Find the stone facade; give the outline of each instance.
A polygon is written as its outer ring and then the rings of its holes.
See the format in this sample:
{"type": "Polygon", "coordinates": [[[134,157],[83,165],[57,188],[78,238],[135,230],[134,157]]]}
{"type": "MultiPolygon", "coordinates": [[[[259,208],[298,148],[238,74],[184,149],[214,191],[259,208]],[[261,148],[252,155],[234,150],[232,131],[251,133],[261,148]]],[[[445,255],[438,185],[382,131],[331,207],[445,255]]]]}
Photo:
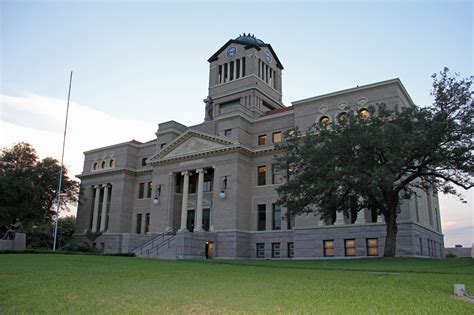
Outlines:
{"type": "MultiPolygon", "coordinates": [[[[284,133],[296,127],[303,131],[319,120],[337,120],[340,114],[351,110],[363,113],[368,107],[382,102],[392,107],[415,105],[398,78],[314,97],[294,102],[288,108],[282,104],[282,65],[271,46],[252,36],[246,35],[229,41],[208,60],[210,64],[209,94],[205,100],[204,123],[189,127],[174,121],[160,123],[154,140],[144,143],[133,141],[114,145],[85,152],[84,168],[80,176],[82,201],[77,214],[76,238],[81,241],[94,243],[106,252],[134,252],[140,256],[178,259],[204,257],[227,258],[284,258],[307,259],[326,257],[356,257],[383,254],[385,226],[378,214],[361,212],[356,221],[338,215],[333,225],[327,225],[314,215],[304,215],[288,220],[285,209],[275,205],[278,198],[275,188],[284,181],[284,175],[271,167],[275,158],[274,144],[284,140],[284,133]]],[[[400,211],[397,255],[442,257],[443,247],[437,193],[420,191],[417,197],[403,203],[400,211]]]]}

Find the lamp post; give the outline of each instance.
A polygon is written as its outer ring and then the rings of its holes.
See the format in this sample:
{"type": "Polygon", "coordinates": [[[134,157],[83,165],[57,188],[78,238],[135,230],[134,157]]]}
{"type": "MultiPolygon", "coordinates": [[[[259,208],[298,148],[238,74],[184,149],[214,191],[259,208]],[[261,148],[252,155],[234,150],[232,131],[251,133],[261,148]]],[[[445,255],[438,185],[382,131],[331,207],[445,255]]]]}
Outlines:
{"type": "Polygon", "coordinates": [[[153,204],[155,205],[159,205],[160,201],[161,191],[161,185],[158,185],[156,188],[155,195],[155,199],[154,197],[153,204]]]}

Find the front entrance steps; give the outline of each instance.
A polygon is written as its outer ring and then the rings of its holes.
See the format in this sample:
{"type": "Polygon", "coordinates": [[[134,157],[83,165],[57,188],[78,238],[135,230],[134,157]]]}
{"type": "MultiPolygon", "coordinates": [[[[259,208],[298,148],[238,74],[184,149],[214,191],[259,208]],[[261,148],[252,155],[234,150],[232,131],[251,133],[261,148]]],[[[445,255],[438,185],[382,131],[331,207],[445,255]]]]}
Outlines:
{"type": "Polygon", "coordinates": [[[143,244],[137,248],[132,251],[138,257],[150,258],[173,259],[177,259],[177,246],[176,233],[172,231],[164,233],[158,235],[152,239],[147,241],[143,244]]]}

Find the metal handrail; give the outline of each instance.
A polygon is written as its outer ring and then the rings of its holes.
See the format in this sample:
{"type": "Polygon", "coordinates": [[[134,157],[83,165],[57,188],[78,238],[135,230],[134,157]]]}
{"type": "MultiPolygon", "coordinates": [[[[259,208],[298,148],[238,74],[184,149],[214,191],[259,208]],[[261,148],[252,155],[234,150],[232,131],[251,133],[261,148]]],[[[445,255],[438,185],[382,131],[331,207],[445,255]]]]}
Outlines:
{"type": "MultiPolygon", "coordinates": [[[[151,242],[151,247],[149,250],[154,248],[155,246],[155,242],[168,235],[173,235],[176,233],[173,231],[167,231],[169,232],[164,232],[153,238],[154,239],[149,240],[140,246],[133,250],[134,253],[137,253],[140,249],[140,255],[143,255],[143,249],[147,247],[151,242]]],[[[148,255],[148,251],[147,249],[147,253],[148,255]]]]}
{"type": "MultiPolygon", "coordinates": [[[[168,247],[169,249],[169,246],[170,242],[174,240],[176,237],[176,235],[173,235],[173,236],[167,239],[162,241],[158,246],[154,248],[150,249],[150,251],[152,251],[156,248],[156,255],[158,255],[158,250],[166,244],[168,247]]],[[[146,254],[149,255],[149,253],[146,254]]],[[[148,255],[147,257],[149,257],[148,255]]]]}

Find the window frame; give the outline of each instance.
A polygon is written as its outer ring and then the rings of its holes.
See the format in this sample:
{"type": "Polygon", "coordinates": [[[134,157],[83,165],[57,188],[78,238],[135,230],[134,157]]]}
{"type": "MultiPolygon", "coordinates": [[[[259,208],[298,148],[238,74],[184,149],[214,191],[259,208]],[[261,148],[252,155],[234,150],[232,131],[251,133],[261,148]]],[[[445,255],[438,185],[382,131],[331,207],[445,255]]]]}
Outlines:
{"type": "Polygon", "coordinates": [[[272,244],[272,258],[280,258],[281,256],[281,243],[277,242],[273,243],[272,244]]]}
{"type": "Polygon", "coordinates": [[[278,132],[273,132],[272,135],[272,141],[275,145],[275,143],[279,143],[283,141],[283,135],[281,131],[276,131],[278,132]],[[279,136],[279,141],[277,141],[275,140],[275,136],[279,136]]]}
{"type": "Polygon", "coordinates": [[[334,239],[329,239],[327,240],[323,240],[323,251],[324,257],[335,257],[335,243],[334,239]],[[328,246],[329,243],[332,243],[332,246],[328,246]],[[332,251],[332,254],[328,254],[329,251],[332,251]]]}
{"type": "Polygon", "coordinates": [[[281,215],[282,211],[281,206],[278,205],[274,203],[272,205],[272,230],[281,230],[282,228],[282,224],[281,215]],[[279,225],[279,226],[276,225],[277,221],[279,225]],[[278,216],[277,218],[277,214],[278,212],[278,216]]]}
{"type": "Polygon", "coordinates": [[[256,243],[256,258],[265,258],[265,243],[256,243]]]}
{"type": "Polygon", "coordinates": [[[261,166],[257,166],[257,186],[263,186],[267,185],[266,182],[267,166],[265,165],[259,165],[261,166]],[[261,171],[262,170],[264,171],[261,171]]]}
{"type": "Polygon", "coordinates": [[[379,256],[379,242],[378,238],[366,238],[366,242],[367,256],[371,256],[375,257],[379,256]],[[370,249],[375,249],[376,253],[377,254],[372,254],[370,249]],[[370,242],[371,241],[375,241],[375,246],[369,244],[370,242]]]}
{"type": "Polygon", "coordinates": [[[142,234],[142,226],[143,214],[141,213],[137,213],[136,216],[136,226],[135,230],[136,234],[142,234]]]}
{"type": "Polygon", "coordinates": [[[257,205],[257,231],[265,231],[266,229],[266,204],[261,204],[257,205]]]}
{"type": "Polygon", "coordinates": [[[144,199],[145,193],[145,183],[143,182],[141,183],[139,183],[138,192],[138,199],[144,199]]]}
{"type": "Polygon", "coordinates": [[[356,256],[356,240],[354,239],[344,239],[344,255],[347,257],[352,257],[356,256]],[[353,246],[349,246],[351,243],[352,242],[353,242],[353,246]],[[353,249],[353,254],[352,252],[353,249]],[[348,244],[349,242],[349,245],[348,244]]]}
{"type": "Polygon", "coordinates": [[[293,258],[294,256],[294,242],[288,242],[287,245],[287,257],[289,258],[293,258]]]}
{"type": "Polygon", "coordinates": [[[263,134],[258,136],[258,142],[257,140],[258,146],[264,145],[266,144],[266,140],[267,136],[266,134],[263,134]],[[264,141],[261,141],[262,140],[264,141]]]}
{"type": "Polygon", "coordinates": [[[149,182],[147,182],[147,187],[146,198],[152,198],[153,186],[153,182],[151,181],[149,182]]]}
{"type": "Polygon", "coordinates": [[[224,136],[227,137],[231,136],[232,134],[232,129],[225,129],[224,132],[224,136]]]}

